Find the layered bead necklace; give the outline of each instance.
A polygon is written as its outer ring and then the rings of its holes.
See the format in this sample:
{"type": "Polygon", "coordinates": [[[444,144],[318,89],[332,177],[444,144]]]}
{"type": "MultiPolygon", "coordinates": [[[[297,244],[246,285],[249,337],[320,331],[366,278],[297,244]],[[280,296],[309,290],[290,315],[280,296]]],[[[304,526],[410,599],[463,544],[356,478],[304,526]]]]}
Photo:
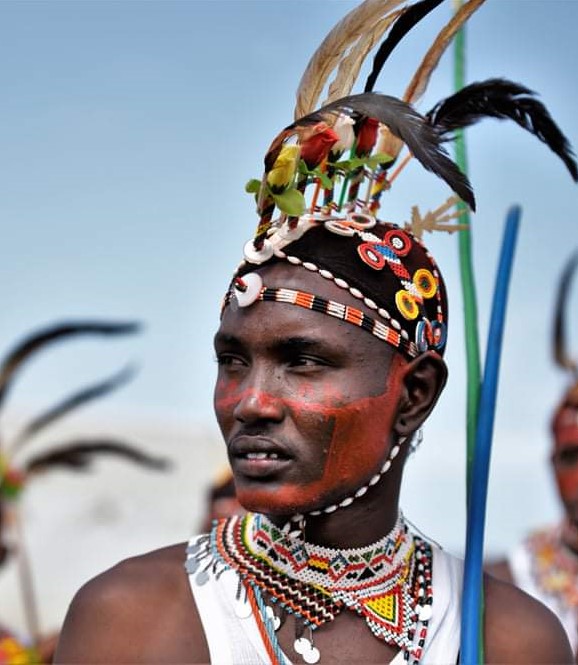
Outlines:
{"type": "Polygon", "coordinates": [[[200,539],[188,550],[187,569],[190,574],[196,574],[196,584],[204,584],[210,574],[219,575],[225,570],[232,569],[239,575],[240,585],[237,595],[239,616],[253,613],[272,662],[285,663],[275,632],[289,613],[294,615],[296,635],[294,649],[306,663],[316,663],[321,656],[313,641],[313,632],[333,619],[346,608],[363,617],[372,633],[387,644],[402,650],[406,661],[416,664],[420,661],[431,615],[433,598],[431,580],[432,557],[430,544],[410,533],[401,513],[392,531],[374,544],[360,548],[342,549],[319,546],[293,536],[278,528],[264,514],[250,514],[243,517],[233,517],[217,522],[209,536],[200,539]]]}

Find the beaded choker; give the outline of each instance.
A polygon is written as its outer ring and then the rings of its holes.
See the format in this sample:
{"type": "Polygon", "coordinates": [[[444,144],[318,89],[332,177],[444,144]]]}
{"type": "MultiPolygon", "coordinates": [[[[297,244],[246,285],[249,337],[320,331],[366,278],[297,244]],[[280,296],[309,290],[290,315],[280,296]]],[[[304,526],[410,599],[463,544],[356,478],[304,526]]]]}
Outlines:
{"type": "Polygon", "coordinates": [[[318,546],[290,536],[261,514],[250,514],[216,522],[210,535],[189,548],[187,567],[189,574],[197,573],[196,582],[203,585],[211,573],[217,576],[227,569],[235,570],[245,591],[245,602],[241,598],[241,585],[238,594],[240,601],[239,617],[253,610],[272,659],[284,662],[275,633],[288,614],[294,614],[296,631],[295,650],[308,663],[318,662],[320,655],[313,643],[313,632],[336,617],[345,608],[363,617],[372,633],[387,644],[401,649],[407,661],[419,664],[432,611],[431,550],[429,544],[409,532],[401,514],[391,532],[374,544],[362,548],[337,549],[318,546]],[[303,636],[307,629],[310,639],[303,636]]]}

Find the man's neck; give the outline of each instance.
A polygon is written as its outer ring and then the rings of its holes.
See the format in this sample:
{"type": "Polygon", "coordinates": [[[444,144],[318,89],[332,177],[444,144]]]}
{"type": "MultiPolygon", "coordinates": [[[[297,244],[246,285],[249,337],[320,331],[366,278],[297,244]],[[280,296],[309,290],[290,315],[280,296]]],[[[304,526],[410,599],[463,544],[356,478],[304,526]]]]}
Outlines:
{"type": "MultiPolygon", "coordinates": [[[[381,539],[394,528],[399,512],[399,479],[392,475],[368,491],[363,497],[356,500],[349,506],[338,509],[331,513],[312,516],[305,514],[305,540],[311,543],[328,547],[344,549],[367,546],[381,539]]],[[[268,515],[269,519],[280,528],[286,524],[290,516],[268,515]]]]}

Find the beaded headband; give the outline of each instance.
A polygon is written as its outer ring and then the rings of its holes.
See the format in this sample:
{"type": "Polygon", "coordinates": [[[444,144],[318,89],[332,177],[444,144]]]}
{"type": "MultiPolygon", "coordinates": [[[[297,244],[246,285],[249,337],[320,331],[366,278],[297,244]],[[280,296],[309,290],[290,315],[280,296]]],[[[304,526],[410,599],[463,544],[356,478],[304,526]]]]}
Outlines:
{"type": "MultiPolygon", "coordinates": [[[[284,261],[312,272],[346,290],[377,315],[375,319],[359,309],[317,296],[287,289],[267,289],[251,263],[246,261],[240,268],[225,299],[225,306],[234,298],[240,307],[246,307],[259,300],[282,302],[299,306],[337,318],[358,326],[394,347],[407,358],[411,359],[430,349],[443,354],[447,335],[447,303],[442,279],[433,258],[411,234],[393,225],[365,219],[363,230],[359,227],[359,221],[351,223],[331,221],[311,227],[303,236],[289,245],[286,252],[276,248],[274,256],[266,262],[284,261]]],[[[300,220],[302,226],[308,220],[300,220]]]]}

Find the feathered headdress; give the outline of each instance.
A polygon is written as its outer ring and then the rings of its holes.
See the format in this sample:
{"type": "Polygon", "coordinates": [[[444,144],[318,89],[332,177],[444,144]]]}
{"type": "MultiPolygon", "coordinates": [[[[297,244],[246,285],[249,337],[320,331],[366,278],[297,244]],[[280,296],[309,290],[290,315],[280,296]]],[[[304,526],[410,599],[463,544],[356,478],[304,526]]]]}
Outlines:
{"type": "MultiPolygon", "coordinates": [[[[306,265],[346,285],[371,309],[376,302],[378,314],[394,332],[380,330],[379,336],[395,339],[396,348],[417,345],[407,350],[410,357],[427,348],[441,349],[434,342],[435,321],[442,324],[441,339],[445,340],[446,309],[441,277],[428,253],[410,255],[405,243],[413,248],[425,229],[453,231],[462,227],[446,223],[459,215],[450,209],[460,198],[473,210],[476,204],[470,182],[446,153],[445,146],[457,130],[472,125],[483,117],[509,118],[547,144],[563,161],[575,180],[578,172],[569,144],[544,107],[526,87],[501,79],[492,79],[468,86],[440,103],[423,116],[412,106],[421,99],[431,76],[446,48],[465,21],[480,7],[484,0],[468,0],[434,38],[401,99],[373,92],[379,73],[405,35],[444,0],[423,0],[401,7],[401,0],[367,0],[353,10],[329,33],[310,61],[299,85],[294,121],[275,137],[265,155],[263,176],[248,182],[246,190],[255,195],[259,223],[253,239],[244,246],[245,263],[237,276],[269,260],[279,259],[306,265]],[[405,224],[406,238],[389,245],[385,235],[390,231],[376,221],[383,193],[388,190],[406,162],[413,157],[449,185],[456,195],[433,211],[423,215],[414,207],[410,222],[405,224]],[[385,35],[362,93],[351,94],[365,58],[385,35]],[[334,272],[336,251],[323,248],[335,244],[323,230],[354,239],[353,251],[342,242],[345,255],[334,272]],[[409,155],[397,166],[398,156],[405,145],[409,155]],[[438,297],[428,296],[430,282],[435,283],[438,297]],[[321,95],[327,89],[326,103],[316,109],[321,95]],[[389,276],[378,283],[375,269],[389,276]],[[359,269],[359,255],[368,268],[359,269]],[[397,339],[401,332],[406,338],[404,342],[397,339]],[[424,286],[419,281],[427,273],[424,286]],[[423,334],[431,342],[423,344],[423,334]]],[[[254,301],[262,287],[235,282],[231,294],[243,293],[244,305],[254,301]]],[[[375,334],[373,321],[362,325],[375,334]]]]}
{"type": "Polygon", "coordinates": [[[576,181],[578,172],[569,143],[553,121],[544,105],[535,99],[533,92],[521,85],[502,79],[492,79],[471,85],[439,103],[423,116],[412,106],[421,98],[431,75],[455,33],[484,0],[471,0],[462,6],[440,33],[424,57],[401,99],[373,92],[378,77],[393,50],[414,25],[443,1],[424,0],[400,9],[398,0],[367,0],[345,17],[329,34],[313,56],[303,76],[297,93],[296,120],[277,135],[266,153],[262,178],[248,182],[247,191],[255,194],[260,221],[253,241],[254,251],[247,251],[249,261],[267,260],[280,240],[270,238],[283,226],[287,232],[281,242],[295,238],[300,216],[308,219],[303,229],[337,216],[346,218],[352,214],[375,215],[379,209],[381,196],[391,183],[389,172],[403,146],[427,169],[446,182],[456,195],[474,209],[475,201],[470,183],[448,156],[443,145],[459,129],[472,125],[484,117],[509,118],[539,138],[561,158],[576,181]],[[386,37],[376,54],[373,67],[362,94],[350,94],[362,64],[370,51],[386,32],[386,37]],[[327,86],[327,101],[315,111],[320,95],[327,86]],[[335,70],[335,78],[328,84],[330,76],[335,70]]]}

